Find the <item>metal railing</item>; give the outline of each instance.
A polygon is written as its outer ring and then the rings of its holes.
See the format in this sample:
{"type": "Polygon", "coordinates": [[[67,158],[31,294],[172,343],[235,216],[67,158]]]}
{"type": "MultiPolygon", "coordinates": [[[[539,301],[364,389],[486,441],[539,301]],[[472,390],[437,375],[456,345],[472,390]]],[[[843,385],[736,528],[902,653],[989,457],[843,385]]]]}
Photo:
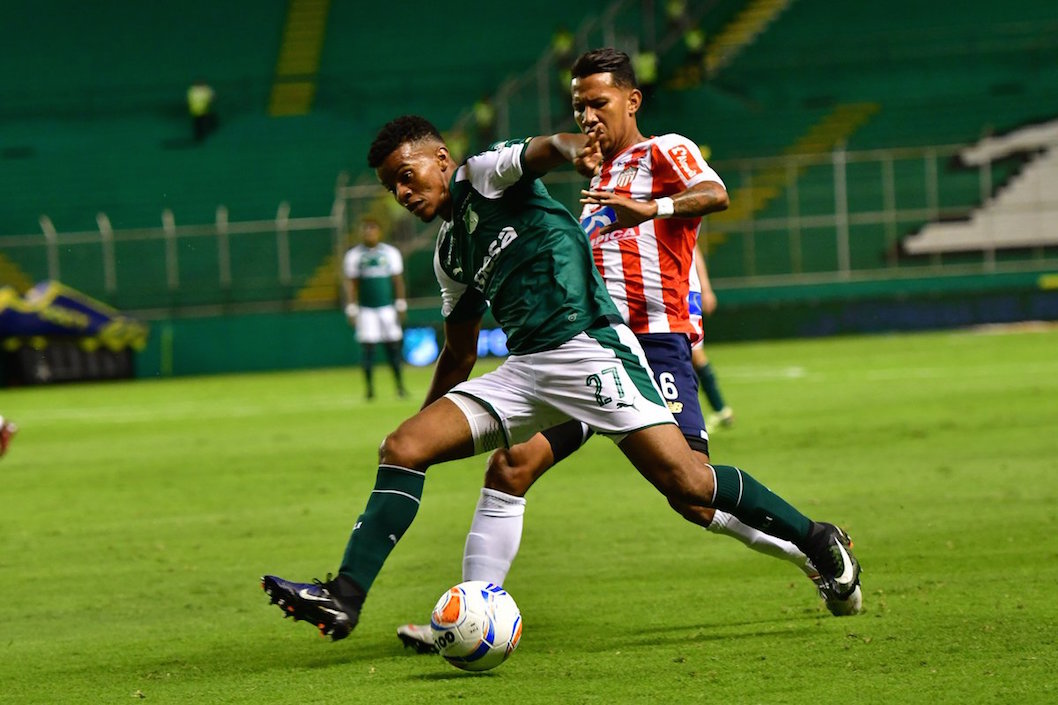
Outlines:
{"type": "Polygon", "coordinates": [[[289,304],[325,257],[343,247],[345,230],[344,201],[336,198],[331,214],[319,217],[289,218],[289,204],[280,202],[274,219],[230,222],[226,206],[217,206],[214,223],[178,225],[173,210],[162,211],[160,227],[114,229],[106,212],[97,214],[97,231],[58,232],[48,216],[40,216],[41,233],[0,237],[0,252],[35,281],[44,278],[62,282],[123,309],[148,314],[178,310],[201,313],[258,308],[280,308],[289,304]]]}
{"type": "MultiPolygon", "coordinates": [[[[946,145],[920,148],[802,154],[771,158],[718,161],[712,164],[726,182],[733,202],[729,212],[704,218],[699,243],[707,243],[712,281],[719,287],[832,282],[921,274],[1018,271],[1058,264],[1058,224],[1049,227],[1035,246],[1008,253],[992,246],[977,251],[909,257],[900,251],[900,240],[928,223],[965,218],[1016,182],[1024,162],[991,162],[968,168],[955,164],[963,146],[946,145]]],[[[58,232],[47,217],[41,217],[41,234],[0,237],[0,251],[32,277],[59,280],[127,311],[197,313],[253,309],[280,309],[291,306],[317,269],[343,251],[351,224],[383,202],[394,208],[390,239],[407,254],[433,246],[438,224],[424,225],[391,202],[393,198],[377,184],[346,185],[340,181],[331,214],[309,218],[289,218],[289,209],[281,203],[274,219],[230,222],[223,206],[210,224],[178,225],[172,211],[164,211],[160,228],[114,229],[105,213],[98,214],[96,231],[58,232]]],[[[570,170],[559,170],[546,178],[549,190],[575,214],[584,179],[570,170]]],[[[1058,212],[1058,192],[1040,191],[1035,197],[1009,207],[1036,213],[1058,212]]],[[[335,264],[332,283],[341,276],[335,264]]]]}
{"type": "MultiPolygon", "coordinates": [[[[699,241],[710,257],[711,279],[721,286],[750,286],[902,276],[914,273],[996,272],[1031,268],[1053,262],[1058,254],[1058,224],[1036,246],[1002,255],[1002,250],[994,245],[976,252],[909,256],[901,248],[902,239],[929,223],[969,218],[974,209],[987,204],[1017,179],[1022,164],[1020,155],[971,167],[958,165],[964,145],[937,145],[924,147],[854,151],[838,149],[832,152],[710,162],[726,184],[733,203],[729,212],[703,218],[699,241]]],[[[406,252],[432,245],[437,226],[425,226],[398,209],[392,238],[406,252]]],[[[575,214],[579,213],[579,191],[587,182],[572,170],[558,170],[544,178],[551,193],[575,214]]],[[[376,184],[339,189],[339,197],[347,199],[345,212],[353,219],[392,197],[376,184]]],[[[1058,190],[1017,207],[1046,214],[1058,207],[1058,190]]]]}

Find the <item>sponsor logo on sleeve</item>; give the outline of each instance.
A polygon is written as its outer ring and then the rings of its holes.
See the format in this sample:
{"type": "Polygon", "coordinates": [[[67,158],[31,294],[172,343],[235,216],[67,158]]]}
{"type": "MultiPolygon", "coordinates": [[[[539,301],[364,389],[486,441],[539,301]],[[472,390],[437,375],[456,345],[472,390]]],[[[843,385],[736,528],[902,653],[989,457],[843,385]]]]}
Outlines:
{"type": "Polygon", "coordinates": [[[668,150],[668,154],[673,161],[684,180],[689,180],[703,172],[698,162],[685,145],[676,145],[668,150]]]}

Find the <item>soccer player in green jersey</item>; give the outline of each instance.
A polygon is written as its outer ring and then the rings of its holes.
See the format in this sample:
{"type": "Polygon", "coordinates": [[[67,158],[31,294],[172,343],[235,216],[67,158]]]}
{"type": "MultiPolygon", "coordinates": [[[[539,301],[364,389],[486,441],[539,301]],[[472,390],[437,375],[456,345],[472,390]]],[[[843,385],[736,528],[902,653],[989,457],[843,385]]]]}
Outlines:
{"type": "Polygon", "coordinates": [[[398,396],[406,396],[402,375],[402,323],[407,311],[403,274],[403,258],[398,248],[381,241],[382,227],[378,220],[368,217],[362,220],[360,226],[361,242],[347,251],[343,259],[344,286],[346,299],[345,313],[348,321],[354,327],[361,350],[361,362],[364,373],[367,399],[374,398],[373,362],[376,345],[382,345],[393,373],[398,396]]]}
{"type": "Polygon", "coordinates": [[[649,372],[640,343],[623,322],[605,289],[578,221],[548,193],[537,177],[560,165],[576,161],[588,146],[585,135],[563,134],[507,141],[458,165],[435,127],[422,117],[402,116],[385,125],[373,141],[367,161],[398,203],[424,222],[443,220],[436,242],[435,271],[441,287],[445,340],[423,408],[386,437],[381,446],[375,487],[354,526],[335,579],[302,584],[271,575],[262,577],[262,588],[287,616],[307,620],[335,640],[346,637],[357,624],[364,600],[383,563],[416,516],[428,467],[519,443],[541,430],[573,418],[612,439],[635,467],[685,516],[696,507],[715,507],[731,513],[747,524],[794,543],[813,561],[827,582],[839,587],[856,582],[860,570],[841,532],[833,525],[814,522],[743,471],[733,467],[703,465],[693,454],[649,372]],[[496,370],[468,380],[477,358],[477,338],[483,314],[488,307],[507,336],[511,355],[496,370]]]}

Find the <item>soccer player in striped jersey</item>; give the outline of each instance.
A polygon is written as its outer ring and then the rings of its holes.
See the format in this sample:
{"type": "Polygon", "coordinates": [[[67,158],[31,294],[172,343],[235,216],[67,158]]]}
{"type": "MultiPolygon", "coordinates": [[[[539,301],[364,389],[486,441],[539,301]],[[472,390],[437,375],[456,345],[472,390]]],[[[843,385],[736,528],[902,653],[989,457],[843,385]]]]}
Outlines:
{"type": "MultiPolygon", "coordinates": [[[[691,345],[702,338],[700,311],[693,317],[688,303],[692,289],[700,292],[694,261],[698,230],[702,216],[726,209],[729,199],[722,179],[706,162],[696,144],[678,133],[646,138],[640,131],[636,116],[642,99],[628,55],[613,49],[599,49],[582,54],[573,65],[571,91],[574,118],[587,138],[573,161],[579,172],[591,176],[590,186],[582,192],[581,227],[586,231],[595,264],[619,312],[642,346],[658,386],[694,454],[709,465],[708,435],[700,406],[696,373],[691,358],[691,345]]],[[[592,433],[586,425],[573,421],[546,430],[523,443],[493,453],[465,546],[462,578],[503,584],[520,544],[526,493],[539,477],[586,442],[592,433]]],[[[829,610],[836,615],[857,614],[862,607],[859,581],[842,591],[827,590],[814,565],[797,546],[744,523],[731,514],[711,507],[671,504],[689,520],[713,532],[735,538],[752,549],[793,563],[816,585],[829,610]]],[[[398,638],[423,653],[434,649],[428,626],[409,624],[398,627],[398,638]]]]}

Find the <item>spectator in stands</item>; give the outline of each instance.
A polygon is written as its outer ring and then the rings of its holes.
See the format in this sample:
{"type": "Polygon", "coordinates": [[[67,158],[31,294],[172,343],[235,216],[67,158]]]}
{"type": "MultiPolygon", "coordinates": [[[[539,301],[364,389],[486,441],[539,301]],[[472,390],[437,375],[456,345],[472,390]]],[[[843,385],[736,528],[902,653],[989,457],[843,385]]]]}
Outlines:
{"type": "Polygon", "coordinates": [[[367,399],[374,399],[373,364],[375,347],[380,343],[384,346],[389,364],[393,371],[398,395],[403,398],[407,394],[402,380],[402,327],[407,311],[403,273],[403,259],[398,248],[382,242],[382,225],[377,218],[364,217],[359,226],[361,242],[346,253],[343,264],[345,297],[345,313],[350,325],[354,327],[361,350],[361,361],[365,378],[367,399]]]}
{"type": "Polygon", "coordinates": [[[686,0],[667,0],[665,7],[665,13],[668,26],[670,30],[677,29],[685,32],[690,22],[686,0]]]}
{"type": "Polygon", "coordinates": [[[188,88],[187,95],[188,108],[192,123],[193,135],[196,142],[201,142],[217,127],[217,119],[213,107],[215,95],[213,88],[203,80],[199,78],[188,88]]]}
{"type": "Polygon", "coordinates": [[[18,428],[16,424],[0,415],[0,458],[5,454],[14,436],[17,432],[18,428]]]}
{"type": "Polygon", "coordinates": [[[564,104],[569,98],[569,87],[572,76],[570,68],[575,55],[576,41],[575,35],[564,25],[560,25],[553,34],[551,42],[551,51],[553,63],[556,69],[556,76],[559,95],[564,104]]]}
{"type": "Polygon", "coordinates": [[[484,95],[473,105],[473,114],[477,139],[476,149],[480,151],[489,147],[496,139],[496,110],[489,95],[484,95]]]}
{"type": "Polygon", "coordinates": [[[706,40],[705,33],[698,26],[692,26],[685,31],[682,38],[686,52],[683,67],[686,73],[688,82],[692,85],[700,83],[706,76],[705,68],[706,48],[706,40]]]}
{"type": "Polygon", "coordinates": [[[640,89],[643,94],[644,98],[649,98],[654,94],[658,79],[658,58],[656,52],[648,50],[644,50],[635,53],[632,57],[632,64],[639,83],[640,89]]]}

